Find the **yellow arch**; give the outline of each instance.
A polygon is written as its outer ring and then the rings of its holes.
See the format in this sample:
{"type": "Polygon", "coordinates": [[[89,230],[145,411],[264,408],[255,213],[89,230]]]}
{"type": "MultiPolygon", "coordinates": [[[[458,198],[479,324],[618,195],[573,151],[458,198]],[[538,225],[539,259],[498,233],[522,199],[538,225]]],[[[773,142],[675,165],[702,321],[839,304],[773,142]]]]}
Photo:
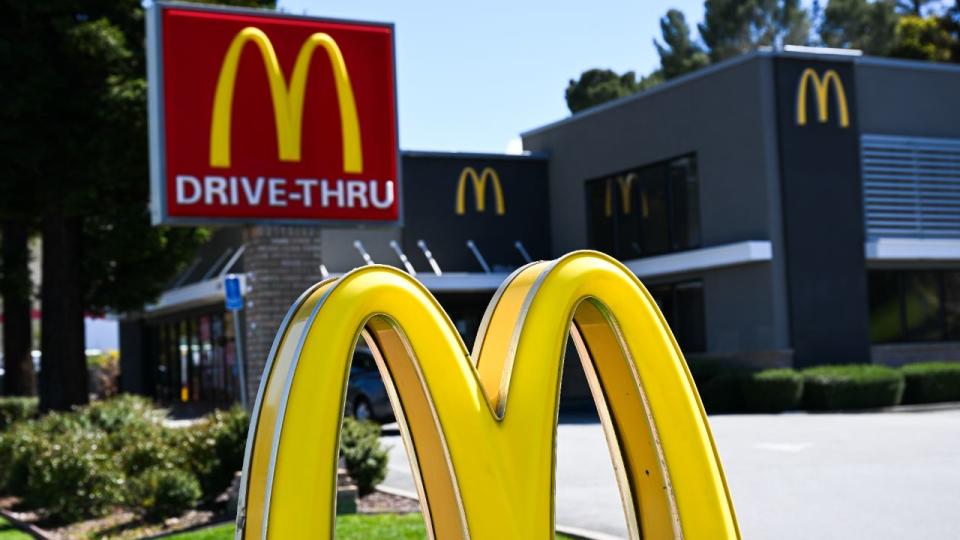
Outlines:
{"type": "Polygon", "coordinates": [[[849,127],[849,116],[847,100],[841,78],[835,70],[831,69],[827,70],[822,79],[813,68],[806,68],[802,73],[798,83],[796,101],[796,121],[799,126],[807,125],[807,85],[809,80],[813,82],[817,100],[818,114],[818,122],[825,123],[828,119],[828,95],[831,85],[835,91],[837,107],[840,115],[839,125],[844,128],[849,127]]]}
{"type": "Polygon", "coordinates": [[[371,265],[313,287],[295,304],[282,327],[262,381],[247,449],[236,538],[242,539],[333,538],[338,440],[351,354],[359,334],[369,343],[387,386],[413,466],[431,538],[546,539],[553,537],[554,444],[562,359],[568,333],[574,340],[592,389],[615,464],[631,538],[739,539],[733,507],[702,406],[683,358],[654,301],[633,274],[614,260],[596,252],[576,252],[555,261],[533,263],[515,272],[499,290],[486,313],[473,355],[468,353],[455,328],[430,294],[415,279],[393,268],[371,265]]]}
{"type": "Polygon", "coordinates": [[[231,160],[231,126],[233,97],[239,60],[245,44],[252,42],[259,49],[268,80],[273,106],[279,157],[283,161],[298,162],[301,158],[302,116],[307,78],[314,51],[319,47],[326,52],[331,62],[339,108],[343,153],[343,168],[348,173],[362,173],[363,163],[359,122],[350,77],[340,49],[334,39],[326,33],[314,33],[301,45],[288,88],[273,46],[268,36],[258,28],[248,27],[240,31],[233,39],[224,58],[218,78],[214,99],[210,135],[210,166],[223,168],[229,167],[231,160]]]}
{"type": "Polygon", "coordinates": [[[495,211],[497,215],[505,215],[505,206],[501,183],[497,172],[491,167],[484,167],[480,174],[472,167],[465,167],[459,176],[456,195],[455,210],[457,215],[465,215],[465,198],[467,179],[471,180],[474,191],[476,209],[479,213],[485,211],[486,184],[489,179],[493,185],[496,206],[495,211]]]}

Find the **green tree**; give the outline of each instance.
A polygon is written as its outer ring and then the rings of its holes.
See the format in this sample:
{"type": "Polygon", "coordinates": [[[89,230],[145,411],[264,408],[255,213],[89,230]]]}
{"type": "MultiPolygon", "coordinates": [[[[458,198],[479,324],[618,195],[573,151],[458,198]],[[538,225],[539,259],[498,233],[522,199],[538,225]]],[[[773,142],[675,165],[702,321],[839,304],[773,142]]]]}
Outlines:
{"type": "Polygon", "coordinates": [[[579,79],[569,81],[565,96],[569,110],[573,113],[647,89],[661,82],[663,78],[660,71],[656,71],[638,81],[634,72],[630,71],[620,75],[610,69],[591,69],[582,73],[579,79]]]}
{"type": "Polygon", "coordinates": [[[806,10],[802,8],[799,0],[704,0],[704,22],[699,25],[700,34],[709,51],[711,60],[716,62],[755,50],[762,46],[781,47],[788,44],[799,45],[808,43],[810,25],[809,16],[806,10]]]}
{"type": "Polygon", "coordinates": [[[709,64],[709,58],[701,46],[696,43],[691,39],[689,26],[684,15],[680,10],[672,9],[659,21],[664,44],[654,41],[655,46],[660,57],[661,69],[664,79],[670,79],[697,70],[709,64]]]}
{"type": "Polygon", "coordinates": [[[0,259],[0,295],[3,299],[3,395],[31,396],[35,391],[33,362],[31,354],[32,347],[31,303],[32,293],[29,268],[29,230],[25,219],[6,219],[2,224],[0,259]]]}
{"type": "Polygon", "coordinates": [[[859,49],[870,55],[887,55],[894,41],[898,18],[896,0],[831,0],[824,11],[824,17],[819,29],[819,34],[823,44],[830,47],[859,49]]]}
{"type": "Polygon", "coordinates": [[[0,1],[0,73],[5,73],[0,89],[0,158],[9,172],[0,178],[0,193],[16,193],[19,205],[0,204],[0,218],[24,220],[37,225],[43,237],[41,301],[42,305],[42,353],[39,391],[42,409],[64,409],[87,400],[87,378],[83,329],[85,311],[136,308],[155,297],[169,278],[184,264],[205,235],[200,229],[151,228],[147,209],[147,172],[146,95],[143,9],[140,0],[49,0],[42,2],[0,1]]]}
{"type": "Polygon", "coordinates": [[[921,17],[910,15],[905,15],[899,21],[896,28],[894,43],[889,53],[890,56],[904,58],[945,62],[951,59],[953,43],[950,34],[937,17],[921,17]]]}

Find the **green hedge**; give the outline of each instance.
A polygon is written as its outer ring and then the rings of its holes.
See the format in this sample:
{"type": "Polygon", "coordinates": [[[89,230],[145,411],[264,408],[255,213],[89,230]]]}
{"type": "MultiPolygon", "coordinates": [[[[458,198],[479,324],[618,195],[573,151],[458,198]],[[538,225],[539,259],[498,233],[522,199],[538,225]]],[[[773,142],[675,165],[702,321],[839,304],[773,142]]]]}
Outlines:
{"type": "Polygon", "coordinates": [[[802,397],[804,386],[804,377],[796,370],[784,368],[766,370],[741,376],[739,388],[742,402],[746,410],[750,412],[780,412],[798,408],[802,397]]]}
{"type": "Polygon", "coordinates": [[[174,428],[163,425],[166,412],[142,397],[122,396],[111,400],[94,403],[67,413],[52,413],[38,419],[18,422],[0,434],[0,492],[21,497],[26,505],[55,521],[68,522],[104,515],[117,507],[123,507],[142,514],[150,520],[178,515],[202,499],[212,500],[224,490],[241,466],[247,429],[247,416],[239,407],[229,411],[215,411],[194,427],[174,428]]]}
{"type": "Polygon", "coordinates": [[[810,410],[833,410],[874,408],[892,406],[900,404],[904,390],[904,376],[900,371],[884,366],[863,364],[861,365],[831,365],[814,367],[803,370],[804,382],[803,405],[810,410]]]}
{"type": "Polygon", "coordinates": [[[37,415],[38,407],[38,400],[34,397],[2,397],[0,400],[0,431],[5,430],[10,426],[16,422],[32,418],[37,415]]]}
{"type": "Polygon", "coordinates": [[[927,403],[949,401],[960,401],[960,363],[938,362],[928,362],[905,365],[901,369],[905,379],[906,386],[903,398],[903,403],[927,403]]]}

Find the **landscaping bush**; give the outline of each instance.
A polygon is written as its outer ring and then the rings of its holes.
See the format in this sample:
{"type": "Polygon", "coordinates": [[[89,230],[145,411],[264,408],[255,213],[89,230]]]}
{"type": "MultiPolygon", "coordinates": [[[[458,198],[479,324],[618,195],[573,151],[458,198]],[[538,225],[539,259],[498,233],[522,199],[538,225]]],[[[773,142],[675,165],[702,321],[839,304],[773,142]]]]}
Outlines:
{"type": "Polygon", "coordinates": [[[726,413],[742,411],[744,407],[741,389],[741,382],[747,376],[745,372],[738,370],[720,372],[709,377],[695,378],[699,394],[705,409],[707,413],[726,413]]]}
{"type": "Polygon", "coordinates": [[[806,408],[812,410],[831,410],[872,408],[898,405],[901,401],[904,390],[904,376],[898,371],[885,366],[865,365],[834,365],[813,367],[803,371],[804,379],[804,392],[803,403],[806,408]]]}
{"type": "Polygon", "coordinates": [[[0,431],[0,489],[3,493],[20,496],[27,507],[37,510],[58,521],[68,522],[99,516],[118,506],[127,507],[152,519],[174,516],[195,505],[202,498],[212,500],[227,487],[242,464],[248,421],[246,413],[238,407],[228,411],[215,411],[193,427],[175,428],[164,426],[165,412],[143,397],[122,396],[108,401],[98,402],[64,413],[51,413],[38,419],[14,422],[7,431],[0,431]]]}
{"type": "Polygon", "coordinates": [[[38,408],[38,400],[34,397],[4,397],[0,399],[0,430],[5,430],[11,425],[16,422],[29,419],[36,416],[38,408]]]}
{"type": "Polygon", "coordinates": [[[387,451],[381,446],[380,437],[380,425],[376,423],[367,421],[360,421],[347,417],[343,422],[340,445],[340,453],[344,460],[349,475],[356,482],[359,494],[363,496],[373,491],[376,486],[385,478],[388,459],[387,451]]]}
{"type": "Polygon", "coordinates": [[[903,403],[927,403],[947,401],[960,401],[960,363],[938,362],[928,362],[905,365],[900,369],[904,376],[906,385],[903,398],[903,403]]]}
{"type": "Polygon", "coordinates": [[[136,476],[149,469],[156,468],[166,469],[183,468],[187,466],[187,457],[181,444],[182,438],[178,430],[165,427],[159,422],[154,423],[130,424],[110,435],[110,446],[116,449],[119,465],[125,474],[131,477],[136,476]]]}
{"type": "Polygon", "coordinates": [[[233,479],[236,472],[242,468],[245,444],[249,422],[249,417],[241,407],[235,407],[228,411],[215,411],[208,416],[206,421],[182,433],[188,469],[198,478],[205,499],[213,499],[227,488],[233,479]]]}
{"type": "Polygon", "coordinates": [[[27,507],[42,509],[47,516],[56,521],[70,522],[85,518],[103,515],[114,506],[123,502],[125,478],[107,441],[108,435],[103,430],[81,430],[77,429],[49,437],[36,437],[26,465],[26,485],[22,494],[27,507]]]}
{"type": "Polygon", "coordinates": [[[158,520],[171,516],[176,516],[191,508],[198,503],[202,495],[201,487],[196,477],[190,472],[180,469],[150,468],[131,481],[131,491],[135,497],[136,505],[148,520],[158,520]]]}
{"type": "Polygon", "coordinates": [[[746,410],[752,412],[780,412],[798,408],[802,397],[804,378],[800,373],[792,369],[771,369],[745,375],[740,378],[740,390],[742,402],[746,410]]]}

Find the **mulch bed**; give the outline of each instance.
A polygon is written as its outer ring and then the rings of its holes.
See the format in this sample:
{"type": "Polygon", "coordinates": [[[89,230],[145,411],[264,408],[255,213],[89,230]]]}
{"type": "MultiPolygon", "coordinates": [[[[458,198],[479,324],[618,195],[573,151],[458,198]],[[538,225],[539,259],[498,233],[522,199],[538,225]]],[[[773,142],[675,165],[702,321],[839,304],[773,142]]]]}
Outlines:
{"type": "MultiPolygon", "coordinates": [[[[104,517],[63,525],[52,524],[44,520],[37,513],[19,507],[20,500],[16,497],[0,497],[0,507],[9,517],[38,528],[44,538],[51,540],[84,540],[88,539],[107,540],[130,540],[179,531],[217,522],[232,521],[228,517],[209,510],[191,510],[176,518],[170,518],[160,523],[146,523],[139,516],[132,512],[119,510],[104,517]]],[[[419,501],[405,497],[376,491],[357,500],[358,512],[366,514],[387,513],[405,513],[420,512],[419,501]]]]}
{"type": "Polygon", "coordinates": [[[376,491],[358,499],[357,504],[358,512],[366,514],[385,513],[411,513],[420,511],[420,506],[417,500],[377,491],[376,491]]]}

